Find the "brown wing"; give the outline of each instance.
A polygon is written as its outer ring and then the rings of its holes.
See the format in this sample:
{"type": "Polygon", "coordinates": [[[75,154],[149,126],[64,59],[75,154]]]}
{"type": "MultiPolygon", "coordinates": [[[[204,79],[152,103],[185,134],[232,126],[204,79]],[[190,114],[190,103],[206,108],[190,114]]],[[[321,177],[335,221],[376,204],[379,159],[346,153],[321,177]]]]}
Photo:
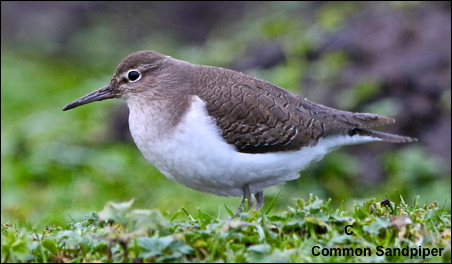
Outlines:
{"type": "Polygon", "coordinates": [[[231,70],[213,67],[199,66],[199,75],[195,76],[195,87],[207,86],[207,90],[195,88],[194,93],[205,101],[208,113],[215,118],[217,124],[223,132],[222,136],[228,143],[235,146],[238,151],[246,153],[258,153],[297,150],[307,146],[315,146],[321,137],[337,134],[346,133],[356,128],[362,128],[394,122],[392,119],[373,114],[353,113],[334,109],[308,101],[272,84],[231,70]]]}

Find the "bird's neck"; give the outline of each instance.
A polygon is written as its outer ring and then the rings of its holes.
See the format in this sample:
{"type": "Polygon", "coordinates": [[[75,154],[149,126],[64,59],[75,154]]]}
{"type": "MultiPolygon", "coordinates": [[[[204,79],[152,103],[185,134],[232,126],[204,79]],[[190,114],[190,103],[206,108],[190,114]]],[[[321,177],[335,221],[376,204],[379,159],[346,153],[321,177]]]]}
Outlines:
{"type": "Polygon", "coordinates": [[[130,113],[129,114],[129,126],[133,138],[147,137],[158,138],[170,137],[172,133],[182,118],[184,113],[189,106],[187,98],[182,97],[158,98],[135,97],[127,99],[127,102],[130,113]]]}

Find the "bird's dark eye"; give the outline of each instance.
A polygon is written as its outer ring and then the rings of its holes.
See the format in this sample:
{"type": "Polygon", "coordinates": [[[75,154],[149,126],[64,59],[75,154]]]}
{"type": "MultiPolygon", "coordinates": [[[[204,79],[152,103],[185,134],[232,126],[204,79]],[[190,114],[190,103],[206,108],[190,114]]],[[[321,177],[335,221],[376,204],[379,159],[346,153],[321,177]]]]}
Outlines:
{"type": "Polygon", "coordinates": [[[138,81],[141,77],[141,75],[139,71],[135,70],[130,70],[127,75],[128,79],[132,82],[134,82],[138,81]]]}

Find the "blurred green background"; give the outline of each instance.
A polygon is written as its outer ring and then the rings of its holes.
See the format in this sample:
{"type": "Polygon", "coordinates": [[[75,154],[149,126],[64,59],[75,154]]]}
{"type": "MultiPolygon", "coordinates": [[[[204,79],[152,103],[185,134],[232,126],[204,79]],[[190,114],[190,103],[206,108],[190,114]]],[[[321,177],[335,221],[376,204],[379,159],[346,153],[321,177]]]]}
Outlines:
{"type": "Polygon", "coordinates": [[[334,203],[349,206],[355,201],[374,197],[379,200],[387,195],[396,202],[400,193],[409,204],[419,195],[421,202],[428,203],[436,201],[450,209],[451,179],[451,2],[142,2],[15,2],[1,1],[1,222],[38,227],[66,225],[73,219],[77,221],[92,211],[100,211],[107,201],[124,201],[136,198],[135,207],[157,208],[172,215],[182,208],[195,215],[199,208],[213,215],[227,216],[223,205],[235,210],[241,198],[218,197],[193,191],[167,179],[147,162],[131,140],[127,125],[127,109],[124,101],[112,100],[91,104],[66,112],[60,111],[64,105],[107,84],[120,60],[133,51],[149,49],[193,63],[232,68],[271,82],[318,103],[351,111],[372,112],[396,118],[397,122],[381,130],[419,138],[419,142],[408,144],[373,143],[343,148],[330,154],[301,173],[301,178],[281,186],[271,187],[265,191],[267,204],[283,189],[272,213],[277,213],[294,204],[292,198],[306,198],[312,193],[324,199],[333,198],[334,203]]]}

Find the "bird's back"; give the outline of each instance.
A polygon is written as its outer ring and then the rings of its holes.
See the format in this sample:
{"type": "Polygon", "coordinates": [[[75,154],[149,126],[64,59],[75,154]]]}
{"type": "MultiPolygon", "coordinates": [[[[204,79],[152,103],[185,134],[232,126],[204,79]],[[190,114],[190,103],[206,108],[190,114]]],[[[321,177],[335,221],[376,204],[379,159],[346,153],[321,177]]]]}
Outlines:
{"type": "Polygon", "coordinates": [[[194,79],[196,83],[194,93],[204,101],[208,112],[215,120],[217,125],[222,131],[222,136],[229,144],[234,145],[237,151],[247,153],[259,153],[298,150],[304,147],[315,146],[320,138],[342,134],[372,136],[385,141],[396,142],[409,142],[415,139],[379,132],[371,131],[364,128],[392,123],[394,119],[375,114],[363,113],[354,113],[335,109],[311,102],[277,86],[259,79],[234,71],[221,68],[205,66],[198,66],[194,79]],[[205,87],[197,90],[196,87],[205,87]]]}

